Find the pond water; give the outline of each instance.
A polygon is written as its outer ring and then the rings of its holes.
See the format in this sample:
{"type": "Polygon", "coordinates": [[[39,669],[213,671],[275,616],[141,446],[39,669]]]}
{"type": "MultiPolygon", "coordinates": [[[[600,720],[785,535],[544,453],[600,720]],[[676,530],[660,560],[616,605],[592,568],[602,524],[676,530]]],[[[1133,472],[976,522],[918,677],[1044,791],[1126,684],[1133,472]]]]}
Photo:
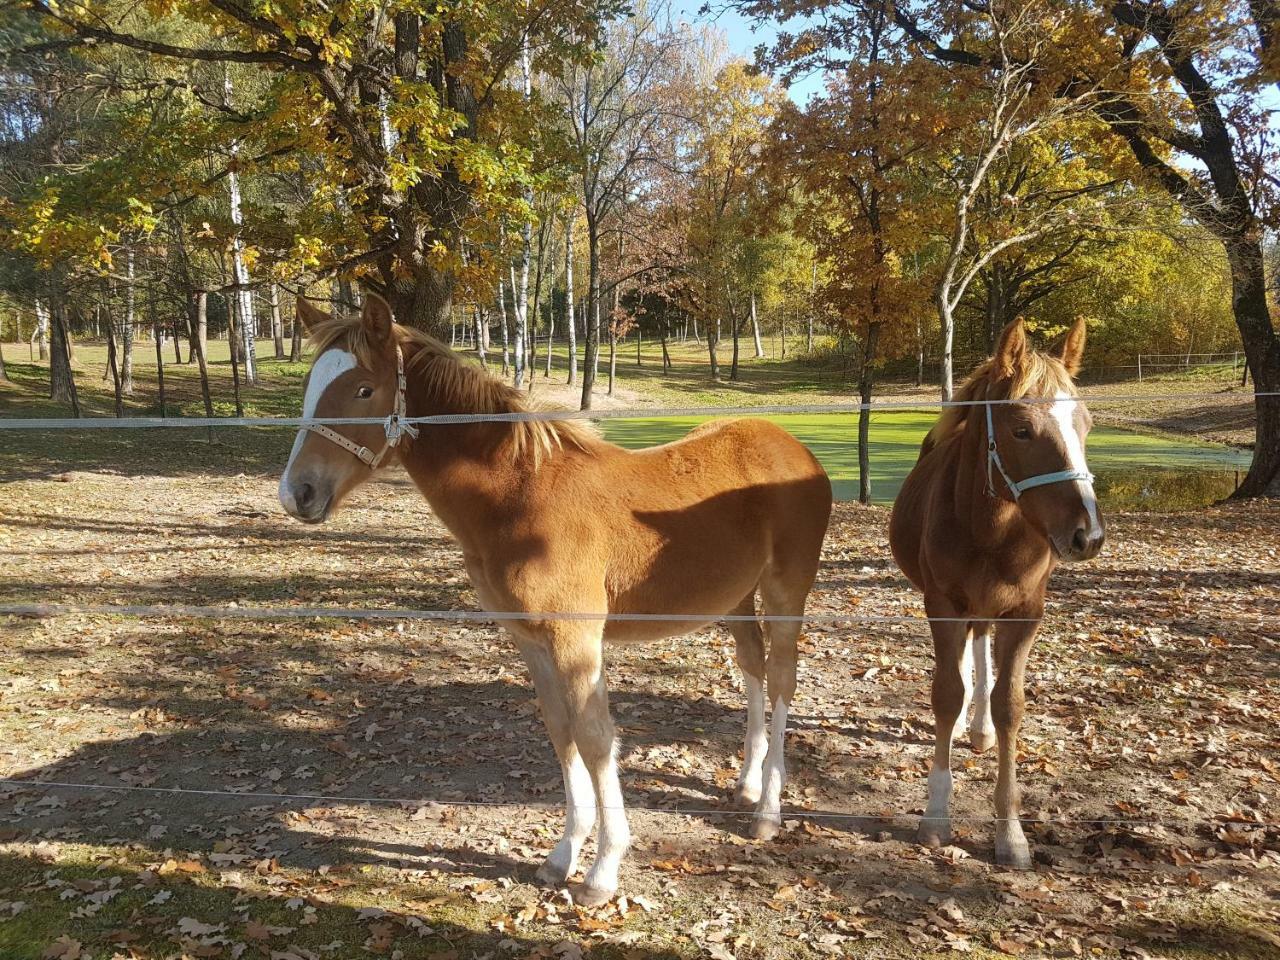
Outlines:
{"type": "MultiPolygon", "coordinates": [[[[1198,441],[1155,437],[1112,427],[1095,427],[1088,440],[1088,461],[1097,478],[1096,489],[1104,505],[1113,509],[1179,510],[1203,506],[1231,494],[1250,464],[1250,452],[1198,441]]],[[[937,417],[934,412],[892,411],[872,415],[870,456],[873,499],[879,503],[891,503],[917,457],[921,441],[937,417]]],[[[839,413],[773,416],[768,418],[791,432],[814,452],[832,478],[837,500],[854,500],[857,496],[857,414],[839,413]]],[[[609,440],[633,448],[675,441],[708,417],[603,420],[603,433],[609,440]]]]}

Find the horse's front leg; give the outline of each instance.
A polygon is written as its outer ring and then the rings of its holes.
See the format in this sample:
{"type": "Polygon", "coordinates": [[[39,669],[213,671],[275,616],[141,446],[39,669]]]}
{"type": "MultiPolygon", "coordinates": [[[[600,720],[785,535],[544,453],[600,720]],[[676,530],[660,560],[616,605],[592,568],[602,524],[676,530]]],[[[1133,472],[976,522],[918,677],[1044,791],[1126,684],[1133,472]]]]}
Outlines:
{"type": "Polygon", "coordinates": [[[996,859],[998,864],[1023,869],[1031,868],[1031,856],[1020,820],[1020,792],[1017,781],[1016,761],[1018,746],[1018,735],[1025,709],[1024,686],[1026,663],[1038,624],[1039,613],[1032,613],[1038,622],[1000,623],[996,632],[994,650],[997,667],[997,676],[992,698],[992,714],[998,742],[998,771],[995,795],[996,821],[995,837],[996,859]]]}
{"type": "MultiPolygon", "coordinates": [[[[931,691],[931,700],[935,722],[935,751],[928,779],[928,797],[926,809],[918,828],[918,842],[928,846],[939,846],[951,842],[950,807],[954,783],[951,767],[951,754],[955,725],[964,712],[969,698],[970,670],[968,624],[954,619],[930,620],[935,659],[931,691]]],[[[936,609],[926,603],[927,612],[932,617],[954,617],[956,612],[950,608],[936,609]]]]}
{"type": "Polygon", "coordinates": [[[550,653],[562,689],[572,738],[594,788],[600,826],[596,858],[581,884],[571,889],[574,901],[586,907],[599,906],[612,898],[617,891],[619,866],[630,844],[630,832],[625,813],[616,759],[617,747],[603,670],[603,623],[572,622],[558,624],[550,653]]]}
{"type": "Polygon", "coordinates": [[[565,791],[566,823],[564,835],[537,873],[538,881],[555,888],[563,887],[576,870],[579,854],[595,823],[597,813],[594,788],[592,780],[572,738],[566,699],[547,644],[527,641],[519,645],[533,680],[544,720],[561,766],[565,791]]]}

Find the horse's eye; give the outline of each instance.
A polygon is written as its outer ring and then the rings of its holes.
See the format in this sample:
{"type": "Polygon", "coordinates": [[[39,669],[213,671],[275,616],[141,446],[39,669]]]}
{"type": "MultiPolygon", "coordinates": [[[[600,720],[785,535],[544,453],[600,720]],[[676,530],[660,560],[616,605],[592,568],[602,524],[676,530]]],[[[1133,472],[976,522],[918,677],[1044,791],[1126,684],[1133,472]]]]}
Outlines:
{"type": "Polygon", "coordinates": [[[1032,433],[1031,428],[1024,426],[1018,426],[1013,431],[1013,436],[1019,440],[1027,440],[1031,439],[1032,433]]]}
{"type": "Polygon", "coordinates": [[[358,399],[369,399],[373,394],[373,389],[368,386],[361,386],[357,391],[356,395],[358,399]]]}

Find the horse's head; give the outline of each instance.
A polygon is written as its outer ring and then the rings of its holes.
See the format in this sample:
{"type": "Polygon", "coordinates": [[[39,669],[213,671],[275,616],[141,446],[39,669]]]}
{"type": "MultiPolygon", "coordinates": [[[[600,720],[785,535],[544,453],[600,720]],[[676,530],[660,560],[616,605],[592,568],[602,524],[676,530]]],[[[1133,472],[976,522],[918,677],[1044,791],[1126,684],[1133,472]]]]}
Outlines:
{"type": "Polygon", "coordinates": [[[1098,555],[1105,538],[1105,529],[1085,459],[1086,438],[1093,422],[1083,402],[1079,400],[1072,380],[1080,365],[1086,338],[1085,322],[1079,318],[1052,354],[1039,353],[1031,348],[1021,318],[1004,328],[996,350],[988,366],[986,399],[1008,399],[1016,402],[994,403],[970,413],[974,425],[986,428],[986,468],[993,493],[1016,504],[1028,521],[1046,537],[1056,555],[1065,561],[1086,560],[1098,555]]]}
{"type": "MultiPolygon", "coordinates": [[[[317,350],[304,387],[303,418],[387,418],[394,413],[403,414],[403,393],[398,372],[398,350],[391,308],[380,296],[368,295],[359,321],[335,320],[300,297],[297,302],[298,316],[311,335],[317,350]]],[[[371,476],[400,436],[382,423],[302,427],[298,433],[279,485],[279,498],[286,512],[302,522],[322,523],[352,490],[371,476]]]]}

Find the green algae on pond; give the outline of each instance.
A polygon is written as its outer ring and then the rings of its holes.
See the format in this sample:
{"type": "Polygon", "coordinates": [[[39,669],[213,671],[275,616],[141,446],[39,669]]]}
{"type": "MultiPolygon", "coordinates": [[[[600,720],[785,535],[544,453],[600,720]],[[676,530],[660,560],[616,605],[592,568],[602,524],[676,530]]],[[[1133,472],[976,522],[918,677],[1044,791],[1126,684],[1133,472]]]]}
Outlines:
{"type": "MultiPolygon", "coordinates": [[[[1250,464],[1250,452],[1195,440],[1157,437],[1112,427],[1095,427],[1088,440],[1088,458],[1103,505],[1115,509],[1181,510],[1201,507],[1229,495],[1250,464]]],[[[879,503],[891,503],[917,457],[921,441],[936,418],[935,412],[891,411],[871,415],[870,454],[873,499],[879,503]]],[[[807,445],[831,475],[837,500],[852,500],[857,498],[857,415],[849,413],[768,416],[807,445]]],[[[604,420],[603,431],[606,438],[630,449],[675,441],[709,417],[663,418],[604,420]]]]}

